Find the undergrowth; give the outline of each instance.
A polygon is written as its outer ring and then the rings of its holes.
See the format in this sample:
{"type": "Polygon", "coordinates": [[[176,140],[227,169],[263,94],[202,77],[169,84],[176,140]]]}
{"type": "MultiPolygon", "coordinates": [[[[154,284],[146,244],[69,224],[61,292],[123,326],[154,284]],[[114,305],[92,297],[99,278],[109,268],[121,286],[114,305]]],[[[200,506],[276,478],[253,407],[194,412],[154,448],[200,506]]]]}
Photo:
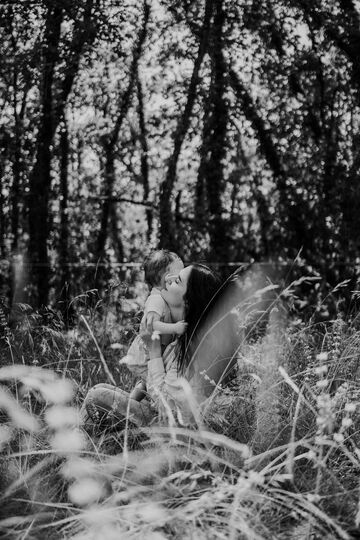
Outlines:
{"type": "Polygon", "coordinates": [[[357,319],[347,320],[341,312],[334,320],[319,324],[289,317],[279,294],[267,306],[261,319],[265,330],[255,335],[249,331],[250,308],[244,310],[241,346],[238,351],[238,371],[231,384],[224,388],[217,388],[202,425],[192,429],[154,425],[139,431],[125,422],[116,429],[103,427],[85,431],[79,423],[79,407],[88,387],[107,379],[107,369],[120,387],[130,389],[134,381],[127,369],[117,363],[134,335],[136,306],[121,318],[96,307],[79,309],[77,324],[68,331],[57,312],[34,313],[29,306],[19,306],[15,322],[10,327],[5,316],[1,317],[0,382],[0,449],[0,536],[11,539],[141,539],[273,539],[355,538],[360,518],[358,484],[360,459],[359,440],[360,417],[359,412],[360,390],[359,380],[360,332],[357,319]]]}

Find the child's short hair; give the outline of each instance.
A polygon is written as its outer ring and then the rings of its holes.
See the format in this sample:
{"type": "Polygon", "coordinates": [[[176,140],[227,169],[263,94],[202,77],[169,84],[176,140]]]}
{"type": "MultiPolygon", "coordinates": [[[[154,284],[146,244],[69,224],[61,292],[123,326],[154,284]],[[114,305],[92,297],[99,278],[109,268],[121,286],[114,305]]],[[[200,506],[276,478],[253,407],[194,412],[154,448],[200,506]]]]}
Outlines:
{"type": "Polygon", "coordinates": [[[148,285],[152,287],[159,285],[163,274],[171,263],[180,258],[178,255],[165,249],[157,250],[152,252],[145,258],[144,263],[145,280],[148,285]]]}

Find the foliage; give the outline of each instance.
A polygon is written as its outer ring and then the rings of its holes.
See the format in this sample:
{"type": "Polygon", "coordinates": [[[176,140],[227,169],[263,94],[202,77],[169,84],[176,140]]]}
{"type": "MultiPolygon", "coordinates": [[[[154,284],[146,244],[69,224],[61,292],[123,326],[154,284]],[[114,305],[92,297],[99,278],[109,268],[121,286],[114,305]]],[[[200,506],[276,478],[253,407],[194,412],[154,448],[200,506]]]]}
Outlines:
{"type": "Polygon", "coordinates": [[[249,538],[349,538],[359,523],[358,478],[359,462],[359,400],[358,369],[360,336],[357,320],[348,321],[340,314],[331,322],[315,323],[290,317],[281,296],[288,301],[290,286],[276,295],[266,309],[268,322],[258,334],[248,332],[249,324],[255,320],[251,308],[259,315],[258,293],[243,320],[244,340],[238,355],[238,373],[232,384],[226,388],[218,387],[204,417],[204,424],[193,429],[153,425],[139,431],[126,422],[117,429],[84,430],[80,428],[78,407],[87,388],[105,377],[94,341],[100,344],[108,366],[120,387],[130,388],[133,383],[125,368],[119,368],[117,361],[125,344],[125,336],[108,326],[108,313],[92,303],[84,304],[82,313],[91,323],[91,335],[81,319],[73,330],[66,332],[56,312],[35,313],[25,306],[19,307],[23,316],[2,343],[0,377],[0,404],[3,417],[0,427],[2,497],[0,527],[7,538],[47,538],[51,532],[52,538],[114,538],[120,535],[129,538],[216,538],[220,536],[249,538]],[[104,326],[109,339],[104,341],[104,326]]]}
{"type": "Polygon", "coordinates": [[[354,278],[359,249],[359,157],[358,153],[359,87],[356,47],[359,36],[357,3],[337,0],[332,8],[326,0],[311,3],[304,0],[259,1],[207,0],[193,4],[186,1],[128,2],[122,5],[109,1],[82,0],[58,2],[23,0],[19,2],[4,2],[1,7],[1,135],[0,245],[2,262],[11,261],[13,271],[1,273],[21,300],[40,305],[67,295],[70,299],[85,288],[102,287],[110,277],[117,278],[116,263],[143,259],[144,246],[153,247],[159,242],[177,251],[187,260],[203,258],[214,261],[278,259],[288,262],[302,249],[302,259],[332,285],[346,278],[354,278]],[[23,272],[19,276],[16,257],[23,258],[23,272]]]}

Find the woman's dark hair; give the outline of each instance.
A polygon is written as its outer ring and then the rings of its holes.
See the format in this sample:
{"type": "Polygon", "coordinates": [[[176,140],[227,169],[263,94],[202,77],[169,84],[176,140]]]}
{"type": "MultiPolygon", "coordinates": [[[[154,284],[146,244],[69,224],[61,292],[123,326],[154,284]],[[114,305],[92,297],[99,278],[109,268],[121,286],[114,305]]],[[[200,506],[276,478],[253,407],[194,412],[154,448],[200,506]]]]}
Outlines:
{"type": "Polygon", "coordinates": [[[179,373],[183,374],[190,362],[193,351],[196,344],[196,338],[200,324],[205,320],[216,299],[221,286],[221,281],[218,275],[205,265],[197,263],[192,265],[187,284],[186,292],[184,296],[185,311],[184,312],[184,318],[188,325],[186,331],[179,339],[178,369],[179,373]]]}

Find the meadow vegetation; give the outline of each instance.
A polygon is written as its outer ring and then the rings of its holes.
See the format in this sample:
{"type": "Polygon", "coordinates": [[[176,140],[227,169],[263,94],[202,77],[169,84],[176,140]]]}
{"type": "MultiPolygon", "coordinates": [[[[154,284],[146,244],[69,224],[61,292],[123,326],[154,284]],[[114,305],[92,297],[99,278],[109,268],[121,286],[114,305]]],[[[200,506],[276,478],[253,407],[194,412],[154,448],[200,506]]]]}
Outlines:
{"type": "Polygon", "coordinates": [[[129,389],[133,383],[132,375],[118,363],[136,328],[136,303],[129,312],[122,311],[109,298],[93,302],[94,293],[84,294],[77,306],[77,317],[72,328],[67,329],[57,311],[32,312],[30,306],[18,305],[10,323],[5,309],[1,314],[0,393],[1,422],[0,426],[1,464],[0,535],[10,539],[153,539],[271,539],[355,538],[360,520],[359,499],[359,357],[360,329],[357,314],[338,310],[328,320],[320,322],[315,313],[303,318],[290,307],[295,298],[294,287],[281,290],[260,314],[247,309],[246,317],[239,317],[239,332],[243,335],[236,376],[228,388],[217,387],[204,419],[192,430],[171,422],[138,430],[126,421],[116,427],[84,429],[79,425],[78,409],[88,388],[95,383],[113,378],[119,386],[129,389]]]}

